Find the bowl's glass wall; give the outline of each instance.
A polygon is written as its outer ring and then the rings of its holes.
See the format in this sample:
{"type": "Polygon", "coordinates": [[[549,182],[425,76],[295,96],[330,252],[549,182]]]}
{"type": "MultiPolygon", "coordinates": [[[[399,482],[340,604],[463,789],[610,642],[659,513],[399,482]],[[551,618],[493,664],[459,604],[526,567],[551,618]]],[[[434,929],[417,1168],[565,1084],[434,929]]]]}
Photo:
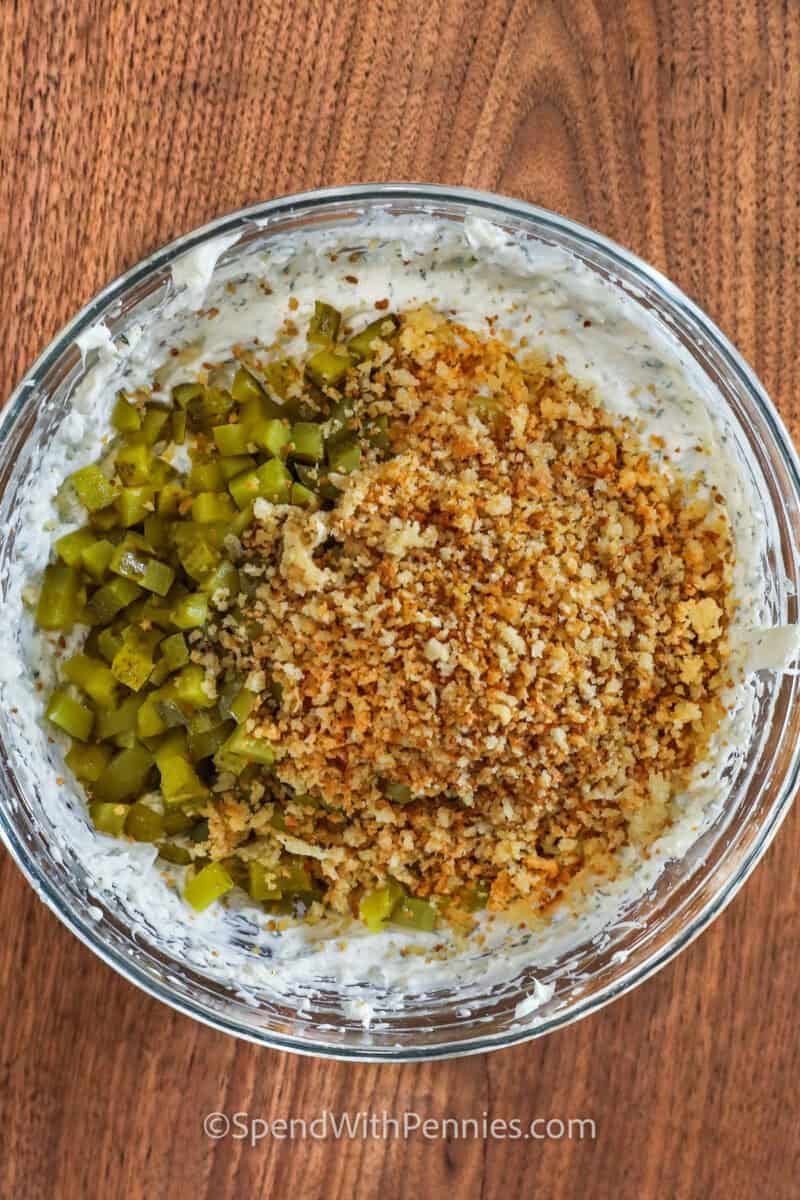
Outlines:
{"type": "MultiPolygon", "coordinates": [[[[597,1008],[662,965],[714,917],[763,854],[795,791],[800,736],[799,682],[793,675],[764,673],[749,750],[731,784],[726,808],[685,857],[667,867],[650,893],[598,944],[590,943],[570,952],[569,965],[554,961],[547,972],[557,987],[534,1030],[515,1021],[514,1006],[530,987],[529,971],[507,986],[490,989],[468,1017],[457,1014],[458,993],[443,990],[399,1012],[382,1014],[380,1027],[367,1031],[344,1011],[334,989],[301,1015],[266,996],[258,1009],[241,1002],[234,993],[166,956],[155,941],[131,937],[124,912],[107,903],[101,921],[90,917],[90,883],[80,862],[53,852],[54,839],[40,808],[35,782],[12,770],[5,752],[0,763],[0,832],[38,893],[79,936],[116,969],[163,1000],[221,1028],[266,1043],[307,1052],[366,1058],[409,1058],[486,1049],[553,1029],[597,1008]]],[[[69,396],[86,369],[73,339],[102,319],[116,338],[171,288],[169,264],[179,254],[220,233],[239,232],[239,241],[226,252],[225,261],[287,232],[311,226],[345,227],[379,207],[389,213],[422,213],[460,222],[469,214],[487,216],[521,238],[536,238],[568,248],[594,270],[613,279],[664,323],[715,384],[734,414],[738,438],[746,449],[769,534],[765,615],[774,625],[798,620],[800,493],[796,458],[775,410],[743,362],[713,325],[664,279],[604,239],[548,213],[496,197],[398,185],[314,193],[264,205],[227,217],[163,250],[106,289],[52,344],[22,383],[0,421],[0,588],[5,587],[5,565],[14,555],[16,501],[31,469],[32,451],[48,442],[69,407],[69,396]]],[[[0,740],[5,736],[4,717],[0,713],[0,740]]]]}

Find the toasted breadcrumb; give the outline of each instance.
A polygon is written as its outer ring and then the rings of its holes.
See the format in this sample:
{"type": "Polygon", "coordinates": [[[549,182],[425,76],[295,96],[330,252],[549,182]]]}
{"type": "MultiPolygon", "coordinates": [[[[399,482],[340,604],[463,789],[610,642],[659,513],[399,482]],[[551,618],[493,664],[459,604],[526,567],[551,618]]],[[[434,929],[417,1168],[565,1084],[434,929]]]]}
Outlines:
{"type": "Polygon", "coordinates": [[[728,678],[732,541],[723,501],[656,459],[630,424],[607,413],[592,390],[578,384],[559,364],[515,357],[510,348],[424,309],[405,314],[394,345],[381,346],[378,370],[352,370],[346,386],[368,419],[389,415],[393,455],[339,481],[344,492],[332,512],[313,512],[258,502],[255,522],[242,537],[243,568],[254,582],[237,615],[221,618],[212,650],[222,664],[270,684],[247,723],[248,733],[271,742],[278,753],[273,775],[249,809],[223,802],[211,820],[213,856],[252,839],[243,852],[273,864],[288,835],[305,848],[329,904],[346,913],[359,893],[392,875],[418,896],[450,896],[479,883],[489,889],[489,907],[499,911],[521,897],[537,908],[551,904],[580,872],[605,868],[626,842],[645,847],[668,824],[671,798],[703,755],[724,711],[721,696],[728,678]],[[286,830],[269,825],[277,789],[286,830]],[[394,802],[386,785],[404,785],[412,802],[394,802]]]}

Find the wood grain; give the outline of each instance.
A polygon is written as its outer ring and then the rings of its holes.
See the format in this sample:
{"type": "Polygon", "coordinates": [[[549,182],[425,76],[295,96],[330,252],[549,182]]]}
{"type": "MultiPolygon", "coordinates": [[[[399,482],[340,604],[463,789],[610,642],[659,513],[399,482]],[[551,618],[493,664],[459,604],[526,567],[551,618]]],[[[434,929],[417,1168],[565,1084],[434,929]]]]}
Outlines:
{"type": "MultiPolygon", "coordinates": [[[[227,210],[291,190],[358,180],[422,179],[505,191],[557,209],[606,232],[666,271],[710,312],[747,356],[800,433],[797,282],[800,251],[800,9],[796,0],[335,0],[220,0],[216,3],[100,0],[5,0],[0,6],[0,293],[0,392],[3,396],[67,318],[103,284],[161,243],[227,210]]],[[[243,1045],[195,1025],[140,994],[101,965],[41,907],[6,856],[0,865],[0,1198],[22,1200],[191,1195],[192,1200],[250,1197],[413,1196],[687,1198],[795,1197],[800,1175],[797,1098],[800,1044],[796,1018],[800,888],[796,864],[800,817],[795,811],[751,883],[710,932],[656,978],[591,1020],[527,1047],[446,1064],[360,1068],[293,1058],[243,1045]],[[213,1143],[201,1132],[202,1115],[213,1110],[310,1119],[326,1108],[443,1116],[590,1117],[598,1124],[596,1141],[441,1140],[213,1143]]]]}

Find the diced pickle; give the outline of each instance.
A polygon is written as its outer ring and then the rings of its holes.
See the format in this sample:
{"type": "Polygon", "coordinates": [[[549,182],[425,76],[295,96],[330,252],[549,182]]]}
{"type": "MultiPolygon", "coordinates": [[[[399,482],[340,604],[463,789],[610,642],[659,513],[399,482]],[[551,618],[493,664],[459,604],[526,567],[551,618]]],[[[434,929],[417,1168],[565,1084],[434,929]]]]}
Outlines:
{"type": "Polygon", "coordinates": [[[284,420],[277,418],[253,425],[251,429],[252,440],[260,449],[274,457],[279,457],[288,445],[290,441],[290,428],[284,420]]]}
{"type": "Polygon", "coordinates": [[[101,709],[97,714],[96,720],[95,735],[98,740],[103,741],[112,740],[124,733],[132,733],[136,730],[138,710],[142,703],[142,698],[136,695],[132,695],[125,698],[120,704],[110,709],[101,709]]]}
{"type": "Polygon", "coordinates": [[[189,665],[178,672],[172,685],[175,696],[179,703],[198,708],[214,707],[215,697],[209,696],[206,686],[206,673],[200,665],[189,665]]]}
{"type": "Polygon", "coordinates": [[[254,470],[257,465],[256,458],[248,454],[242,454],[220,459],[220,470],[223,478],[226,485],[234,478],[238,475],[250,470],[254,470]]]}
{"type": "Polygon", "coordinates": [[[97,465],[91,464],[73,473],[70,478],[80,501],[86,509],[92,512],[106,508],[114,502],[116,492],[114,486],[97,465]]]}
{"type": "Polygon", "coordinates": [[[245,368],[240,366],[237,371],[232,382],[231,391],[233,398],[239,406],[251,400],[257,400],[264,396],[263,390],[258,382],[245,368]]]}
{"type": "Polygon", "coordinates": [[[53,631],[69,632],[80,615],[80,595],[81,583],[79,571],[74,568],[60,564],[50,564],[45,570],[36,611],[36,621],[40,628],[53,631]]]}
{"type": "Polygon", "coordinates": [[[154,762],[152,754],[141,744],[135,742],[131,747],[120,750],[111,760],[91,789],[93,794],[103,801],[115,803],[130,799],[143,793],[154,762]]]}
{"type": "Polygon", "coordinates": [[[295,482],[291,484],[290,493],[290,503],[299,507],[314,510],[319,507],[319,501],[317,495],[312,490],[300,483],[295,482]]]}
{"type": "Polygon", "coordinates": [[[169,806],[185,804],[190,801],[201,801],[207,799],[210,794],[208,789],[198,776],[188,758],[178,755],[167,757],[159,756],[158,763],[161,781],[161,789],[165,805],[169,806]]]}
{"type": "Polygon", "coordinates": [[[183,597],[171,612],[172,623],[182,630],[188,630],[201,627],[207,622],[209,607],[209,596],[201,592],[195,592],[183,597]]]}
{"type": "Polygon", "coordinates": [[[125,823],[125,833],[136,841],[150,843],[158,841],[163,835],[163,821],[161,815],[148,805],[141,802],[136,802],[130,806],[125,823]]]}
{"type": "Polygon", "coordinates": [[[176,670],[188,664],[189,660],[189,650],[185,639],[182,633],[177,633],[168,637],[161,643],[160,650],[169,667],[170,671],[176,670]]]}
{"type": "Polygon", "coordinates": [[[89,805],[89,811],[93,824],[98,831],[113,836],[118,837],[122,835],[125,825],[129,806],[121,803],[94,802],[89,805]]]}
{"type": "Polygon", "coordinates": [[[185,866],[189,865],[192,860],[191,854],[187,848],[183,846],[168,842],[160,842],[158,845],[158,853],[161,858],[174,865],[185,866]]]}
{"type": "Polygon", "coordinates": [[[396,318],[391,315],[386,315],[370,323],[362,330],[349,339],[347,346],[348,351],[359,360],[363,360],[369,357],[372,353],[378,340],[390,338],[395,332],[397,325],[396,318]]]}
{"type": "Polygon", "coordinates": [[[411,788],[409,786],[395,782],[387,782],[384,786],[384,792],[387,798],[396,804],[406,804],[412,802],[414,798],[411,788]]]}
{"type": "Polygon", "coordinates": [[[344,439],[328,445],[327,450],[328,465],[331,472],[342,474],[347,474],[351,473],[359,468],[361,459],[361,448],[355,440],[344,439]]]}
{"type": "Polygon", "coordinates": [[[170,411],[163,406],[147,405],[142,423],[142,434],[147,445],[152,446],[166,438],[166,428],[170,419],[170,411]]]}
{"type": "Polygon", "coordinates": [[[185,410],[191,401],[201,399],[204,393],[204,386],[198,382],[187,382],[176,385],[172,390],[172,397],[174,402],[180,409],[185,410]]]}
{"type": "Polygon", "coordinates": [[[117,452],[115,463],[116,470],[124,485],[129,486],[141,485],[148,481],[151,458],[149,450],[144,440],[125,444],[117,452]]]}
{"type": "Polygon", "coordinates": [[[141,428],[141,418],[136,407],[129,402],[123,392],[119,392],[112,414],[111,423],[116,430],[121,433],[135,433],[141,428]]]}
{"type": "Polygon", "coordinates": [[[243,726],[239,726],[224,745],[223,750],[228,753],[244,759],[250,762],[257,762],[267,766],[272,765],[275,759],[275,752],[270,743],[263,739],[248,735],[243,726]]]}
{"type": "Polygon", "coordinates": [[[94,716],[91,710],[76,700],[65,691],[57,690],[52,693],[46,709],[46,716],[55,725],[70,736],[80,741],[87,741],[91,733],[94,720],[94,716]]]}
{"type": "Polygon", "coordinates": [[[78,779],[84,782],[93,783],[98,779],[107,765],[112,753],[111,748],[103,745],[74,743],[65,757],[66,764],[73,772],[78,779]]]}
{"type": "Polygon", "coordinates": [[[114,706],[118,690],[117,682],[112,672],[106,664],[85,654],[77,654],[65,662],[62,669],[66,679],[79,687],[99,706],[114,706]]]}
{"type": "Polygon", "coordinates": [[[81,565],[94,582],[100,583],[107,576],[114,550],[113,544],[105,539],[96,539],[81,552],[81,565]]]}
{"type": "Polygon", "coordinates": [[[111,663],[111,672],[117,680],[134,691],[139,691],[147,681],[153,668],[153,653],[162,636],[160,631],[146,631],[131,625],[123,634],[123,643],[111,663]]]}
{"type": "Polygon", "coordinates": [[[284,464],[279,459],[275,458],[268,461],[254,471],[246,472],[230,481],[229,490],[239,509],[243,510],[257,498],[264,498],[276,503],[288,503],[292,478],[284,464]]]}
{"type": "Polygon", "coordinates": [[[120,612],[141,595],[141,588],[131,580],[119,577],[111,580],[100,588],[91,596],[88,606],[92,613],[95,620],[100,624],[108,624],[120,612]]]}
{"type": "Polygon", "coordinates": [[[194,462],[187,481],[190,491],[196,495],[205,492],[220,492],[224,487],[224,480],[219,462],[215,460],[201,461],[194,462]]]}
{"type": "Polygon", "coordinates": [[[232,701],[229,709],[231,716],[235,719],[238,724],[242,724],[252,713],[258,702],[258,695],[252,691],[243,688],[232,701]]]}
{"type": "Polygon", "coordinates": [[[58,539],[55,545],[55,549],[62,561],[71,567],[78,567],[82,565],[82,554],[85,549],[95,543],[96,539],[94,532],[90,529],[82,528],[67,534],[58,539]]]}
{"type": "Polygon", "coordinates": [[[230,735],[234,728],[233,723],[225,721],[218,724],[204,731],[198,732],[190,732],[187,741],[189,754],[193,761],[198,762],[214,756],[230,735]]]}
{"type": "Polygon", "coordinates": [[[211,863],[201,869],[197,874],[187,878],[184,887],[184,899],[198,912],[202,912],[234,886],[234,882],[223,866],[219,863],[211,863]]]}
{"type": "Polygon", "coordinates": [[[391,923],[417,930],[429,932],[436,927],[436,909],[428,902],[419,898],[405,896],[401,898],[392,911],[390,918],[391,923]]]}
{"type": "Polygon", "coordinates": [[[306,371],[310,379],[321,388],[335,387],[342,383],[347,372],[353,364],[354,359],[345,351],[337,351],[329,349],[323,349],[311,356],[306,363],[306,371]]]}
{"type": "Polygon", "coordinates": [[[219,521],[226,521],[233,517],[235,511],[230,496],[224,492],[203,492],[196,495],[192,505],[192,519],[201,524],[209,524],[219,521]]]}
{"type": "Polygon", "coordinates": [[[261,863],[250,861],[248,865],[248,876],[247,889],[251,899],[257,902],[276,900],[280,899],[282,894],[280,888],[274,884],[272,875],[268,875],[265,868],[261,863]]]}
{"type": "Polygon", "coordinates": [[[153,492],[151,488],[143,486],[129,486],[121,489],[116,499],[116,509],[120,524],[127,528],[142,522],[153,509],[153,492]]]}
{"type": "Polygon", "coordinates": [[[291,457],[304,463],[318,463],[324,460],[325,455],[324,448],[323,430],[321,425],[309,422],[297,422],[291,428],[291,457]]]}
{"type": "Polygon", "coordinates": [[[366,893],[359,902],[359,914],[361,919],[372,932],[378,932],[389,919],[395,906],[403,894],[402,886],[393,879],[389,879],[384,885],[366,893]]]}
{"type": "Polygon", "coordinates": [[[307,337],[309,344],[328,345],[336,341],[338,335],[341,319],[341,314],[335,307],[325,302],[317,300],[314,307],[314,313],[309,323],[307,337]]]}
{"type": "Polygon", "coordinates": [[[248,454],[248,447],[251,441],[248,433],[248,429],[245,425],[236,423],[218,426],[213,429],[213,435],[216,446],[219,452],[223,457],[239,456],[248,454]]]}

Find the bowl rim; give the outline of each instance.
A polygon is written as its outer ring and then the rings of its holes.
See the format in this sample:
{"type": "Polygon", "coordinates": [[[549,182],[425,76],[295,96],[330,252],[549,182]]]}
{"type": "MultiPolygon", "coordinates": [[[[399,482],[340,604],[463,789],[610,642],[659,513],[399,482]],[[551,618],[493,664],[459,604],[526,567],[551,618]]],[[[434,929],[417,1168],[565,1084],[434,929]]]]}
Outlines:
{"type": "MultiPolygon", "coordinates": [[[[800,507],[800,459],[778,410],[746,360],[704,311],[667,277],[633,252],[589,227],[537,205],[505,195],[465,187],[411,182],[389,182],[346,185],[291,193],[231,211],[167,243],[109,282],[60,329],[21,379],[0,414],[0,452],[24,406],[28,391],[37,387],[60,357],[123,293],[205,241],[243,230],[249,224],[266,227],[273,218],[287,218],[340,202],[371,203],[386,201],[461,203],[480,210],[495,223],[504,217],[530,219],[619,261],[641,283],[655,289],[710,344],[762,414],[800,507]]],[[[689,945],[715,920],[740,890],[770,846],[795,797],[800,779],[800,748],[794,752],[779,794],[765,815],[760,829],[738,866],[676,936],[637,965],[587,999],[575,1002],[567,1013],[512,1031],[422,1047],[342,1047],[270,1032],[261,1034],[189,999],[179,998],[99,937],[94,921],[62,906],[59,893],[28,853],[0,803],[0,839],[39,898],[83,944],[126,980],[177,1011],[213,1029],[262,1046],[302,1055],[351,1062],[400,1062],[462,1057],[517,1045],[565,1027],[597,1011],[653,976],[689,945]]]]}

